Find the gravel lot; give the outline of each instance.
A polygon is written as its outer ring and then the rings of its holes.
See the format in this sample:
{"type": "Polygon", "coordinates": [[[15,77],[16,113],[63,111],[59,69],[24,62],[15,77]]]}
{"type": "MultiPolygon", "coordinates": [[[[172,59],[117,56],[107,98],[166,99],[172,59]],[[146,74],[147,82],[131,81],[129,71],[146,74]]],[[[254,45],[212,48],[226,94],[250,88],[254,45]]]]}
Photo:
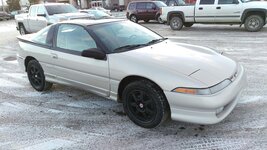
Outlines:
{"type": "Polygon", "coordinates": [[[228,53],[232,57],[239,61],[246,68],[248,79],[248,86],[244,92],[237,106],[231,114],[223,122],[213,125],[201,125],[170,121],[154,129],[145,129],[137,126],[132,123],[123,112],[122,105],[115,102],[75,88],[59,85],[55,85],[50,91],[40,93],[32,89],[27,79],[26,74],[19,69],[15,60],[16,52],[19,48],[16,38],[18,34],[15,28],[14,20],[9,21],[0,21],[0,149],[6,150],[13,149],[39,150],[62,149],[117,149],[222,149],[250,150],[263,149],[267,149],[267,54],[267,25],[262,31],[255,33],[250,33],[246,31],[238,26],[218,25],[195,25],[190,28],[185,28],[180,31],[172,31],[169,26],[153,23],[141,24],[169,38],[174,41],[199,45],[206,46],[228,53]]]}

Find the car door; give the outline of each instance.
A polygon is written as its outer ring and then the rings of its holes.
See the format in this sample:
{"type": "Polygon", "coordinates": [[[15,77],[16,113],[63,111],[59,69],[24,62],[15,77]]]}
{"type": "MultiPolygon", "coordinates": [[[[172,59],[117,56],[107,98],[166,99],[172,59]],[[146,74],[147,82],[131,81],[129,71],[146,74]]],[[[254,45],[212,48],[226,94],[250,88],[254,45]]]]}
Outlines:
{"type": "Polygon", "coordinates": [[[145,19],[147,15],[147,13],[146,4],[148,3],[144,2],[137,2],[136,7],[136,14],[138,19],[141,20],[145,19]]]}
{"type": "Polygon", "coordinates": [[[37,10],[37,6],[31,6],[28,17],[28,24],[29,30],[28,28],[29,32],[36,32],[35,26],[36,18],[37,10]]]}
{"type": "Polygon", "coordinates": [[[96,42],[83,26],[76,25],[72,24],[59,24],[58,29],[55,41],[55,47],[56,51],[50,54],[54,59],[53,61],[56,72],[56,76],[59,81],[77,86],[98,94],[104,96],[109,96],[109,79],[108,60],[99,60],[91,58],[81,56],[82,51],[93,48],[97,48],[99,47],[96,42]]]}
{"type": "Polygon", "coordinates": [[[216,9],[215,4],[215,0],[201,0],[197,2],[195,6],[195,21],[198,22],[202,22],[206,23],[207,22],[211,23],[215,21],[215,19],[214,21],[216,9]]]}
{"type": "Polygon", "coordinates": [[[240,4],[238,0],[217,0],[216,11],[215,22],[231,22],[235,23],[236,22],[240,22],[241,20],[242,5],[240,4]]]}
{"type": "Polygon", "coordinates": [[[46,20],[47,14],[46,10],[43,5],[42,5],[38,7],[37,10],[36,22],[34,23],[36,23],[35,26],[35,30],[38,31],[42,29],[47,26],[47,18],[46,20]]]}
{"type": "Polygon", "coordinates": [[[158,10],[157,9],[156,5],[154,3],[150,2],[149,1],[146,5],[147,13],[147,18],[148,20],[152,20],[157,19],[155,17],[158,10]]]}

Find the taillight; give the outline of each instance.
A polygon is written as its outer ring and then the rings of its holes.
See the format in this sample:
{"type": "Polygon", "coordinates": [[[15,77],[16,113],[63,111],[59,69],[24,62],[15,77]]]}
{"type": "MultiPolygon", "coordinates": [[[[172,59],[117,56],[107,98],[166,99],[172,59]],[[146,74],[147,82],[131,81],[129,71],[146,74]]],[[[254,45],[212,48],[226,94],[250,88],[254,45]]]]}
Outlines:
{"type": "Polygon", "coordinates": [[[159,12],[161,16],[162,14],[162,8],[160,8],[160,12],[159,12]]]}

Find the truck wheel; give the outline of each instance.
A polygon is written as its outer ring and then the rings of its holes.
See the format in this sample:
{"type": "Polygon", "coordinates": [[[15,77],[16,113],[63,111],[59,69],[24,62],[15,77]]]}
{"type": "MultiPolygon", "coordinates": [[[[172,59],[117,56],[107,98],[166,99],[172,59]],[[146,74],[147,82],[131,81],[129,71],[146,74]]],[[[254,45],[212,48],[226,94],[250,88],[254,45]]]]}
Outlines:
{"type": "Polygon", "coordinates": [[[138,23],[138,20],[136,16],[135,15],[131,15],[130,18],[131,21],[137,23],[138,23]]]}
{"type": "Polygon", "coordinates": [[[186,27],[190,27],[193,26],[193,23],[184,23],[185,28],[186,27]]]}
{"type": "Polygon", "coordinates": [[[26,32],[24,25],[19,25],[19,31],[21,35],[23,35],[27,34],[27,30],[26,32]]]}
{"type": "Polygon", "coordinates": [[[183,26],[183,22],[181,18],[179,17],[172,17],[170,21],[170,26],[172,30],[181,30],[183,26]]]}
{"type": "Polygon", "coordinates": [[[261,30],[264,25],[264,21],[262,17],[258,15],[252,15],[248,17],[247,17],[245,21],[245,29],[248,31],[252,32],[256,32],[260,30],[261,30]]]}
{"type": "Polygon", "coordinates": [[[153,83],[149,81],[145,80],[139,80],[141,81],[136,81],[131,83],[127,85],[123,92],[122,98],[123,100],[123,106],[124,110],[130,119],[136,124],[142,127],[147,128],[153,128],[159,125],[165,121],[168,118],[169,114],[169,110],[168,103],[162,91],[153,83]]]}

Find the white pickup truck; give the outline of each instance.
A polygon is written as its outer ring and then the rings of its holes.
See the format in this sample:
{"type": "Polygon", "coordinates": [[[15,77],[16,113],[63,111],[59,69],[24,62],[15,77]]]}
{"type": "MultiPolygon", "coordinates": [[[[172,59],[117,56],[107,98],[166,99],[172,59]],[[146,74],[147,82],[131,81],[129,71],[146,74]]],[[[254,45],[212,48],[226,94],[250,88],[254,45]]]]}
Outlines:
{"type": "Polygon", "coordinates": [[[20,34],[24,34],[36,32],[49,25],[55,23],[66,20],[79,19],[90,19],[91,17],[90,15],[83,13],[79,13],[79,12],[76,8],[69,4],[57,3],[43,3],[45,4],[40,4],[32,5],[29,10],[29,14],[23,14],[17,15],[15,16],[16,26],[17,30],[19,30],[20,34]]]}
{"type": "Polygon", "coordinates": [[[215,24],[240,24],[240,27],[243,23],[246,30],[251,32],[255,32],[261,30],[266,23],[267,9],[267,2],[261,1],[237,0],[196,0],[195,4],[184,5],[180,6],[174,6],[162,7],[160,19],[170,25],[171,29],[176,30],[180,30],[183,26],[187,27],[191,27],[194,23],[215,24]]]}

